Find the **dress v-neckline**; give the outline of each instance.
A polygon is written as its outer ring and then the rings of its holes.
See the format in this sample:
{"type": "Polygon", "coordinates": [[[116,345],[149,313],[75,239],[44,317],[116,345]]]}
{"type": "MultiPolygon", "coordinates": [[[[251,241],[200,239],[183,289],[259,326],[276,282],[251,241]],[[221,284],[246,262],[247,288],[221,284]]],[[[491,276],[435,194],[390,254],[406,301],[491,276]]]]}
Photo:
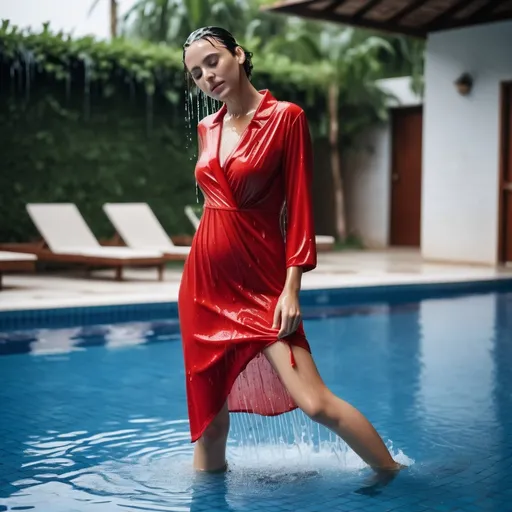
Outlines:
{"type": "Polygon", "coordinates": [[[223,162],[221,162],[221,146],[223,137],[224,125],[224,119],[220,124],[220,130],[217,143],[217,160],[219,165],[222,170],[226,170],[225,169],[226,164],[239,147],[243,138],[247,132],[256,114],[255,112],[253,116],[250,120],[244,129],[239,136],[231,151],[227,155],[223,162]]]}
{"type": "Polygon", "coordinates": [[[226,165],[233,156],[240,146],[247,133],[253,122],[259,113],[262,106],[264,102],[265,97],[263,94],[251,118],[246,126],[240,135],[236,143],[233,147],[231,151],[227,155],[223,162],[221,164],[221,158],[220,151],[222,142],[224,127],[224,119],[227,112],[227,108],[222,118],[222,120],[219,124],[219,128],[216,151],[216,158],[218,165],[225,173],[226,165]]]}

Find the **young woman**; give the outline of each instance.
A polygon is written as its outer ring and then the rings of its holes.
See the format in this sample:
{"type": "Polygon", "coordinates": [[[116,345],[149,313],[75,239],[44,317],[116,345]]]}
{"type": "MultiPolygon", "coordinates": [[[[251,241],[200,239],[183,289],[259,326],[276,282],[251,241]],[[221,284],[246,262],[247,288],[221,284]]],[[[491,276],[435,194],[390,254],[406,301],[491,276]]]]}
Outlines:
{"type": "Polygon", "coordinates": [[[194,466],[198,471],[226,470],[226,444],[229,427],[229,412],[247,412],[265,415],[277,415],[299,407],[311,418],[335,432],[375,470],[394,471],[400,468],[373,427],[359,411],[333,394],[324,384],[313,361],[302,324],[299,301],[302,274],[316,267],[316,251],[311,199],[312,149],[306,116],[300,106],[275,99],[269,91],[257,91],[251,83],[251,54],[238,45],[230,33],[219,27],[206,27],[191,33],[184,46],[184,62],[186,70],[203,93],[224,104],[218,112],[203,119],[198,126],[199,154],[195,173],[197,181],[205,197],[204,212],[184,269],[179,296],[179,311],[184,353],[191,438],[195,443],[194,466]],[[286,229],[282,230],[283,212],[286,216],[286,229]]]}

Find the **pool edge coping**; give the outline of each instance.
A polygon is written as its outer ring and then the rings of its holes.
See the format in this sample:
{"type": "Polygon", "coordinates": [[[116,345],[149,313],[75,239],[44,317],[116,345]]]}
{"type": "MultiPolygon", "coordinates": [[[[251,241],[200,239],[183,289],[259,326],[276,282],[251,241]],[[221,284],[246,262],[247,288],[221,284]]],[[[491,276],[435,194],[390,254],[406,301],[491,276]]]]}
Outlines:
{"type": "MultiPolygon", "coordinates": [[[[477,293],[483,291],[504,291],[508,284],[512,292],[512,276],[485,276],[468,279],[417,281],[369,284],[365,283],[356,285],[324,287],[313,287],[303,288],[300,293],[302,298],[306,299],[312,296],[327,295],[351,295],[355,298],[360,297],[377,295],[383,291],[394,294],[402,292],[419,292],[423,291],[458,292],[477,293]]],[[[38,307],[31,307],[0,308],[0,318],[12,315],[26,314],[30,313],[59,312],[82,310],[93,310],[121,308],[168,306],[177,306],[179,300],[175,298],[170,300],[162,297],[162,299],[129,301],[110,301],[106,303],[85,303],[54,305],[42,305],[38,307]]],[[[316,304],[321,307],[322,300],[316,304]]],[[[121,295],[118,299],[122,299],[121,295]]]]}

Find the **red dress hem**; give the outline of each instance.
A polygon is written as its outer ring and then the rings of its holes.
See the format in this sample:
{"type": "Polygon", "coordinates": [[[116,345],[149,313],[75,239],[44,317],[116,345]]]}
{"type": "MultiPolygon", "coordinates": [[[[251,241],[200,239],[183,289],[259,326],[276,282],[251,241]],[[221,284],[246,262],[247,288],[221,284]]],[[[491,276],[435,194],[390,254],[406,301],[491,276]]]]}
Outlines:
{"type": "MultiPolygon", "coordinates": [[[[224,398],[220,407],[217,411],[208,417],[196,435],[191,435],[191,443],[194,443],[201,438],[204,432],[209,425],[219,413],[224,404],[228,399],[232,388],[240,374],[244,371],[248,364],[260,354],[268,347],[277,342],[283,342],[288,344],[290,349],[290,362],[293,367],[296,366],[295,361],[291,347],[291,345],[299,346],[311,353],[311,348],[306,338],[301,336],[302,339],[292,342],[288,342],[287,340],[279,339],[273,340],[262,346],[260,350],[246,361],[238,374],[233,380],[229,387],[230,390],[224,398]]],[[[239,413],[258,414],[262,416],[273,417],[290,412],[297,409],[299,407],[295,404],[288,409],[277,412],[270,412],[263,414],[255,412],[251,409],[242,408],[236,409],[229,409],[229,413],[239,413]]]]}

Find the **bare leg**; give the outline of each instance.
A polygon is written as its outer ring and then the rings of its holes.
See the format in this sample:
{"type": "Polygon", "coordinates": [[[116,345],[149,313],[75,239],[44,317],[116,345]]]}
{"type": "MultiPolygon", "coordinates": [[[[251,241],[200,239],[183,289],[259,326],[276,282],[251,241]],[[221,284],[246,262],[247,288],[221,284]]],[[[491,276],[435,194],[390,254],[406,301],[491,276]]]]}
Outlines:
{"type": "Polygon", "coordinates": [[[220,471],[224,471],[227,469],[226,458],[226,447],[230,424],[229,411],[226,403],[219,413],[206,429],[201,438],[195,443],[194,454],[194,469],[201,471],[215,472],[220,471]]]}
{"type": "Polygon", "coordinates": [[[289,353],[289,346],[282,342],[276,342],[265,349],[264,354],[280,377],[283,383],[298,406],[313,420],[327,427],[339,436],[368,464],[375,470],[399,470],[402,466],[394,461],[381,438],[369,421],[355,408],[348,403],[335,396],[324,384],[309,352],[300,347],[293,346],[292,349],[297,365],[294,369],[290,364],[289,353]]]}

